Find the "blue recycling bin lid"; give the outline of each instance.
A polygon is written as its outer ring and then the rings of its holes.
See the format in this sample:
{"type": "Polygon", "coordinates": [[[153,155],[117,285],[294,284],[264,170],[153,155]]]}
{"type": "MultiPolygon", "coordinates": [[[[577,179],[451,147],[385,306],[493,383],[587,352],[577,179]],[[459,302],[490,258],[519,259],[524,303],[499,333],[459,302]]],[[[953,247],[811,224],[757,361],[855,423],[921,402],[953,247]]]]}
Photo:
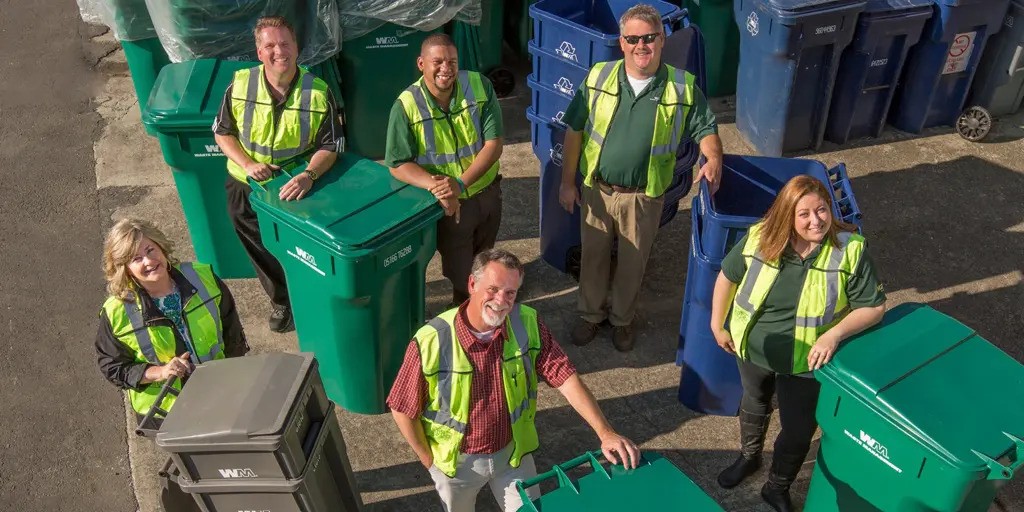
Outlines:
{"type": "Polygon", "coordinates": [[[901,11],[913,9],[929,8],[933,5],[933,0],[868,0],[863,13],[878,13],[894,11],[901,11]]]}
{"type": "Polygon", "coordinates": [[[792,15],[792,14],[833,9],[851,6],[864,3],[864,0],[757,0],[771,10],[792,15]]]}

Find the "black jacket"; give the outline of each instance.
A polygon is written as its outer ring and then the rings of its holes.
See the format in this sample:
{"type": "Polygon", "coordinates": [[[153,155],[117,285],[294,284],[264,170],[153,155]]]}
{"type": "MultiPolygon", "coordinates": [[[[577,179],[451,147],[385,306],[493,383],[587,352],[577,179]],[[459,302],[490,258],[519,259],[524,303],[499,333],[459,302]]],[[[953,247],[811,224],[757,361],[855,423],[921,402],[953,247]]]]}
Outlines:
{"type": "MultiPolygon", "coordinates": [[[[140,382],[146,370],[151,364],[137,362],[133,351],[118,340],[112,333],[110,321],[102,308],[95,344],[99,368],[105,378],[119,388],[141,390],[140,382]]],[[[245,355],[249,350],[244,332],[230,290],[220,279],[214,276],[221,292],[220,307],[225,357],[235,357],[245,355]]],[[[147,293],[140,286],[137,290],[141,300],[140,307],[143,319],[148,326],[157,325],[164,325],[171,328],[175,335],[177,345],[175,353],[180,355],[187,350],[185,342],[171,320],[165,317],[147,293]]],[[[182,297],[182,304],[186,304],[198,291],[176,268],[170,268],[171,275],[182,297]]]]}

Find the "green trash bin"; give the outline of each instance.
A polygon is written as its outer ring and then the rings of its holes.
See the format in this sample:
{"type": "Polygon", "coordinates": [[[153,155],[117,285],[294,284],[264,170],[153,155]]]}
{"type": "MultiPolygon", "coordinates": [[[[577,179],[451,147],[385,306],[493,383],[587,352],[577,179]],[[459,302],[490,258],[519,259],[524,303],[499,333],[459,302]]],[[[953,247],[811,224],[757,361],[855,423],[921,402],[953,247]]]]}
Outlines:
{"type": "Polygon", "coordinates": [[[215,272],[222,278],[248,278],[256,275],[249,258],[235,232],[228,213],[225,186],[228,176],[226,166],[227,160],[215,142],[212,125],[234,72],[259,63],[203,59],[167,65],[157,78],[151,100],[142,115],[144,123],[156,132],[166,162],[171,168],[198,261],[213,265],[215,272]]]}
{"type": "Polygon", "coordinates": [[[549,471],[524,482],[518,480],[515,485],[524,504],[517,512],[614,512],[640,510],[647,512],[723,512],[722,508],[684,473],[661,455],[651,452],[642,453],[641,460],[636,469],[628,470],[621,465],[601,465],[601,451],[586,453],[572,460],[555,466],[549,471]],[[532,502],[524,490],[552,478],[557,479],[558,487],[532,502]],[[567,473],[572,469],[589,463],[592,472],[574,481],[567,473]]]}
{"type": "Polygon", "coordinates": [[[842,511],[871,512],[886,511],[987,512],[998,490],[1024,463],[1024,399],[1024,366],[957,321],[922,304],[903,304],[887,312],[881,324],[844,343],[831,362],[814,375],[822,384],[816,415],[823,434],[805,508],[815,512],[842,511]]]}
{"type": "Polygon", "coordinates": [[[392,106],[400,93],[421,76],[416,66],[416,59],[420,53],[420,45],[429,33],[392,24],[384,24],[379,28],[363,36],[344,42],[338,58],[342,81],[341,88],[346,106],[346,135],[348,149],[368,158],[381,160],[385,153],[387,124],[392,106]]]}
{"type": "MultiPolygon", "coordinates": [[[[115,35],[121,43],[141,111],[145,109],[158,74],[163,67],[171,63],[158,38],[144,0],[105,0],[109,12],[113,17],[110,21],[115,35]]],[[[146,132],[153,137],[157,134],[147,125],[146,132]]]]}
{"type": "Polygon", "coordinates": [[[683,0],[680,4],[688,10],[690,19],[700,30],[704,38],[706,69],[706,88],[704,92],[707,97],[717,97],[735,94],[739,59],[739,29],[734,17],[732,0],[683,0]]]}
{"type": "Polygon", "coordinates": [[[497,97],[506,97],[514,90],[515,78],[511,70],[502,65],[504,14],[504,0],[481,0],[482,13],[480,26],[460,21],[451,22],[449,30],[458,50],[460,69],[481,72],[492,82],[497,97]]]}
{"type": "MultiPolygon", "coordinates": [[[[286,275],[300,350],[315,353],[328,397],[349,411],[365,414],[386,413],[384,401],[403,360],[409,340],[424,321],[425,270],[436,248],[436,223],[444,213],[430,192],[396,181],[383,166],[350,153],[342,153],[332,170],[317,180],[309,195],[299,201],[288,202],[277,199],[280,188],[291,176],[286,171],[264,185],[254,184],[251,199],[267,249],[280,260],[286,275]]],[[[301,173],[303,165],[292,170],[301,173]]]]}

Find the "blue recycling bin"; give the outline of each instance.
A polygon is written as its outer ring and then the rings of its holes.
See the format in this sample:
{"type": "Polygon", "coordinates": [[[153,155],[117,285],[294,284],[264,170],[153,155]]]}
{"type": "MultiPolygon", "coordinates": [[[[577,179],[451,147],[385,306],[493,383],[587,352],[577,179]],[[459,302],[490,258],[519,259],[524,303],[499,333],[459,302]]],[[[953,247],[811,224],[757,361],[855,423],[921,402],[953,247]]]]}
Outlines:
{"type": "Polygon", "coordinates": [[[735,18],[740,27],[740,56],[736,110],[736,123],[742,137],[760,154],[774,156],[809,149],[817,149],[822,142],[840,56],[853,37],[857,17],[865,5],[864,0],[734,0],[735,18]]]}
{"type": "Polygon", "coordinates": [[[719,348],[710,329],[713,289],[725,255],[767,211],[777,194],[789,179],[799,175],[810,175],[825,183],[830,193],[834,216],[860,228],[861,216],[845,166],[840,164],[830,170],[816,160],[732,155],[726,154],[723,163],[722,183],[718,192],[712,196],[706,183],[701,182],[701,190],[691,204],[692,232],[675,364],[682,366],[678,398],[684,406],[697,412],[720,415],[736,415],[742,393],[735,358],[719,348]]]}
{"type": "Polygon", "coordinates": [[[986,109],[993,115],[998,116],[1011,114],[1020,109],[1024,98],[1024,0],[1014,0],[1011,4],[1004,20],[1001,31],[990,40],[978,68],[968,106],[978,105],[986,109]]]}
{"type": "Polygon", "coordinates": [[[1010,0],[936,0],[933,15],[924,28],[921,40],[911,51],[906,64],[901,85],[897,90],[895,102],[890,112],[889,122],[898,129],[916,134],[929,127],[954,125],[964,107],[972,80],[989,37],[1000,30],[1010,0]]]}
{"type": "Polygon", "coordinates": [[[870,0],[858,20],[853,41],[842,55],[824,138],[841,145],[852,139],[867,137],[878,137],[883,129],[908,52],[918,42],[925,24],[932,15],[932,0],[870,0]]]}

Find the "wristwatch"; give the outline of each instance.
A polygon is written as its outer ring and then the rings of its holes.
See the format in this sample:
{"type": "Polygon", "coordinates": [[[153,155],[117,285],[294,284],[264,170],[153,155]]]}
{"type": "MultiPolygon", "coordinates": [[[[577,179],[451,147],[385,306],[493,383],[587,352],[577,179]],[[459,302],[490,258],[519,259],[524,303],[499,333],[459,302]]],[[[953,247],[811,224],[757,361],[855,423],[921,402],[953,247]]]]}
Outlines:
{"type": "Polygon", "coordinates": [[[304,172],[309,176],[312,181],[316,181],[318,179],[318,175],[315,171],[308,169],[307,168],[304,172]]]}

